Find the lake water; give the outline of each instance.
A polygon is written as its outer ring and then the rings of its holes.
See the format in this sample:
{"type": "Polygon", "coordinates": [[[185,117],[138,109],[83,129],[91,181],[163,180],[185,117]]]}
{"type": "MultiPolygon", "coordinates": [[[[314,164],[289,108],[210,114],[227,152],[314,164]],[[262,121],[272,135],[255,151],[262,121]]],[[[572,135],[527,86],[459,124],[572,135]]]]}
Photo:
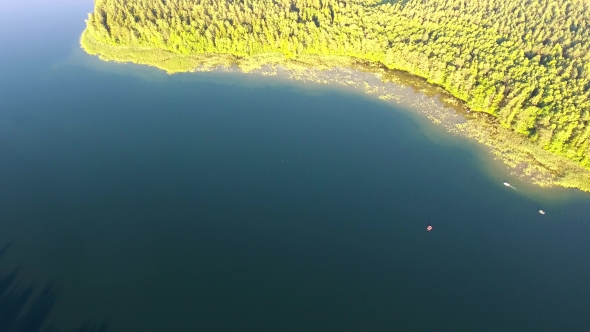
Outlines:
{"type": "MultiPolygon", "coordinates": [[[[53,323],[63,332],[86,324],[97,327],[104,323],[110,331],[590,331],[590,258],[589,195],[571,190],[540,190],[514,179],[480,147],[445,134],[407,110],[339,89],[236,74],[191,74],[168,76],[152,68],[106,63],[84,55],[76,47],[91,1],[61,0],[51,4],[30,0],[24,4],[0,4],[0,246],[11,244],[0,256],[0,276],[19,268],[11,285],[19,289],[35,282],[37,292],[51,284],[52,297],[43,301],[35,323],[53,323]],[[522,190],[517,192],[501,185],[505,178],[522,190]],[[537,214],[539,204],[548,212],[544,217],[537,214]]],[[[14,315],[9,302],[0,304],[0,331],[14,315]]]]}

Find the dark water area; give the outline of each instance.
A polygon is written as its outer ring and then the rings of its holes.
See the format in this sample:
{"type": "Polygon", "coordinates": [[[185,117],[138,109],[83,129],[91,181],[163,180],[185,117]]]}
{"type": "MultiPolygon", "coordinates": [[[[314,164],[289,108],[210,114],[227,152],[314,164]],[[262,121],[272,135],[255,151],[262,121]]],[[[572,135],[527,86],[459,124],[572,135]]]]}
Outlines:
{"type": "Polygon", "coordinates": [[[168,76],[153,69],[121,64],[103,64],[74,50],[92,2],[58,1],[29,15],[20,7],[0,6],[0,219],[0,321],[0,331],[38,331],[53,324],[55,331],[582,331],[590,330],[590,259],[589,195],[574,191],[535,189],[488,166],[493,160],[475,146],[441,133],[406,110],[336,89],[235,74],[189,74],[168,76]],[[13,21],[27,27],[17,33],[6,29],[13,21]],[[503,177],[514,183],[521,191],[502,187],[503,177]],[[536,213],[541,204],[547,215],[536,213]]]}

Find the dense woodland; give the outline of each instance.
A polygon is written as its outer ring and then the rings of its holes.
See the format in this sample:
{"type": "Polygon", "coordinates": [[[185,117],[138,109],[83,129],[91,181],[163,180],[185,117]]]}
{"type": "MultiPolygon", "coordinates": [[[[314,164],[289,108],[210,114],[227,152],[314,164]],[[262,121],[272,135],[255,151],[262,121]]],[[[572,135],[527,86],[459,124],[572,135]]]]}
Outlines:
{"type": "Polygon", "coordinates": [[[96,0],[94,13],[89,15],[87,32],[95,41],[114,46],[134,46],[156,48],[180,54],[228,54],[246,56],[264,53],[280,53],[289,58],[312,54],[349,56],[379,63],[389,68],[406,71],[443,87],[454,96],[465,101],[471,110],[493,114],[500,124],[526,136],[545,149],[565,156],[590,169],[590,3],[583,0],[425,0],[390,1],[356,0],[96,0]]]}

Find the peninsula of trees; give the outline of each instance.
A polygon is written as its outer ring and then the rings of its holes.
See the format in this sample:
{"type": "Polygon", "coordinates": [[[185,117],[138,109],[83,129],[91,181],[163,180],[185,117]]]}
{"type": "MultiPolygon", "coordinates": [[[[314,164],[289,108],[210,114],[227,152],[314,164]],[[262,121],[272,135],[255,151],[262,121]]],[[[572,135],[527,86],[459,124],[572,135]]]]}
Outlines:
{"type": "Polygon", "coordinates": [[[193,58],[206,55],[223,55],[234,59],[271,54],[294,60],[307,56],[340,56],[370,62],[389,69],[406,71],[444,89],[474,111],[489,113],[497,124],[523,136],[540,148],[570,160],[586,169],[590,168],[590,2],[583,0],[528,0],[516,1],[494,0],[347,0],[95,0],[95,10],[89,16],[81,44],[90,54],[98,54],[112,60],[131,60],[135,57],[143,59],[139,62],[155,65],[173,72],[194,70],[193,58]]]}

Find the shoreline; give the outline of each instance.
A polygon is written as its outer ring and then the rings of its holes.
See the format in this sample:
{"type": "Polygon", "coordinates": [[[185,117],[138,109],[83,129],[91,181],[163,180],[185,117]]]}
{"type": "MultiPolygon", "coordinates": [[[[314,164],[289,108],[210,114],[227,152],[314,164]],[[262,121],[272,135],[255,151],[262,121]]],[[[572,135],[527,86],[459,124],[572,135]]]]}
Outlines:
{"type": "Polygon", "coordinates": [[[403,106],[424,116],[433,123],[441,126],[448,132],[454,135],[473,140],[485,146],[496,159],[500,160],[511,169],[511,174],[541,187],[555,187],[576,188],[590,193],[590,170],[562,156],[551,153],[534,144],[525,137],[495,123],[493,117],[489,114],[470,111],[463,102],[452,96],[442,88],[428,83],[425,79],[403,72],[386,69],[382,66],[359,59],[336,56],[303,56],[296,59],[288,59],[278,54],[264,54],[242,58],[226,54],[216,54],[188,56],[155,49],[111,46],[96,43],[84,30],[80,40],[81,47],[90,55],[97,55],[101,60],[152,66],[165,71],[169,74],[193,72],[225,72],[257,74],[263,76],[273,76],[292,81],[309,82],[348,88],[390,103],[403,106]]]}
{"type": "MultiPolygon", "coordinates": [[[[387,102],[402,106],[425,117],[432,123],[441,127],[450,134],[478,142],[486,147],[487,151],[511,169],[510,175],[518,177],[541,187],[549,187],[558,186],[568,188],[576,188],[588,192],[590,188],[586,186],[580,181],[580,186],[575,186],[576,178],[568,177],[567,167],[571,167],[570,172],[575,172],[584,179],[590,176],[590,171],[562,157],[561,165],[552,165],[536,158],[553,159],[554,155],[532,144],[523,137],[494,123],[491,115],[471,111],[440,88],[435,86],[425,86],[425,80],[419,87],[411,84],[415,82],[408,82],[408,77],[400,77],[397,81],[389,79],[384,81],[382,75],[391,73],[371,73],[349,68],[335,68],[327,70],[318,70],[311,68],[304,72],[291,71],[280,67],[270,71],[264,68],[253,72],[268,76],[273,75],[282,76],[289,80],[347,87],[387,102]],[[501,139],[507,137],[511,140],[501,139]]],[[[416,77],[409,77],[410,81],[421,80],[416,77]]]]}

